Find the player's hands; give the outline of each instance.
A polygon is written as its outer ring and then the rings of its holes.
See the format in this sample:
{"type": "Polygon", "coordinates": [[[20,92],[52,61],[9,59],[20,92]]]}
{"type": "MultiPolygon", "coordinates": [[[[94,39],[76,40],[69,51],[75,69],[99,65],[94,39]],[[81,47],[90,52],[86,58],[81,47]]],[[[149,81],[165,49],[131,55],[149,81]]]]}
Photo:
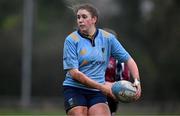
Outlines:
{"type": "Polygon", "coordinates": [[[139,82],[136,78],[133,84],[134,88],[135,86],[137,90],[136,89],[136,93],[134,97],[134,101],[136,101],[140,98],[141,94],[141,87],[140,80],[139,82]]]}
{"type": "Polygon", "coordinates": [[[113,98],[114,99],[116,99],[115,95],[113,94],[111,88],[113,84],[112,82],[105,82],[105,84],[103,86],[102,90],[101,90],[105,95],[113,98]]]}

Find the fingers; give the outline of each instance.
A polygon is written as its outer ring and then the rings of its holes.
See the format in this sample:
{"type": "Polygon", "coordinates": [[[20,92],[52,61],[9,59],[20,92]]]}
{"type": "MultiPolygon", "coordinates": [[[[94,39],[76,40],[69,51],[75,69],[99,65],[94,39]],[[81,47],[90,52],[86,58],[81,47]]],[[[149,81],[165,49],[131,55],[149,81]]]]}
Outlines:
{"type": "Polygon", "coordinates": [[[134,101],[136,101],[140,98],[141,94],[141,87],[140,83],[136,84],[138,83],[133,83],[133,86],[136,87],[136,94],[134,96],[134,101]]]}
{"type": "Polygon", "coordinates": [[[139,84],[136,88],[137,88],[135,98],[136,101],[140,98],[141,94],[141,88],[139,84]]]}
{"type": "Polygon", "coordinates": [[[102,86],[104,86],[103,92],[106,96],[113,97],[111,98],[116,99],[115,95],[113,94],[111,89],[113,84],[112,82],[104,82],[106,83],[102,86]]]}
{"type": "Polygon", "coordinates": [[[116,100],[116,96],[112,93],[112,91],[111,89],[110,96],[115,100],[116,100]]]}

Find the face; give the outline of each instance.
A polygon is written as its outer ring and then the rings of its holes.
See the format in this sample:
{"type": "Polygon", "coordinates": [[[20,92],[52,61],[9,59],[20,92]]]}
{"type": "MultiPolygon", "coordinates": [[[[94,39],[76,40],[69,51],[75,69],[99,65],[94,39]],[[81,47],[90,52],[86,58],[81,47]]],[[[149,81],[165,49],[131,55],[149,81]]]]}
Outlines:
{"type": "Polygon", "coordinates": [[[96,17],[92,17],[90,13],[86,10],[84,9],[80,9],[79,11],[78,9],[77,16],[77,22],[78,28],[79,28],[81,32],[88,33],[91,29],[95,27],[96,19],[96,17]]]}

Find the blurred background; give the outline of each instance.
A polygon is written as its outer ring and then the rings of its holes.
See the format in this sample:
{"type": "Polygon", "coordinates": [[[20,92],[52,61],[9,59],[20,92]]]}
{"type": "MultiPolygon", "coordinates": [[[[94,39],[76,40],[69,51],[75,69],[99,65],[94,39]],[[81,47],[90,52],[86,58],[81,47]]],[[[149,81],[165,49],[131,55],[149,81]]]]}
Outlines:
{"type": "Polygon", "coordinates": [[[179,89],[180,81],[180,7],[180,0],[85,0],[0,0],[0,114],[15,114],[15,112],[33,112],[46,113],[50,112],[49,115],[56,113],[62,115],[64,115],[62,89],[62,82],[64,78],[62,59],[63,44],[66,36],[74,30],[75,26],[75,16],[72,10],[73,6],[80,3],[92,3],[99,9],[100,19],[98,26],[101,28],[110,28],[118,32],[119,40],[136,61],[138,65],[140,73],[142,86],[142,96],[139,102],[127,104],[119,103],[120,106],[118,110],[119,113],[154,114],[180,114],[180,93],[179,89]]]}

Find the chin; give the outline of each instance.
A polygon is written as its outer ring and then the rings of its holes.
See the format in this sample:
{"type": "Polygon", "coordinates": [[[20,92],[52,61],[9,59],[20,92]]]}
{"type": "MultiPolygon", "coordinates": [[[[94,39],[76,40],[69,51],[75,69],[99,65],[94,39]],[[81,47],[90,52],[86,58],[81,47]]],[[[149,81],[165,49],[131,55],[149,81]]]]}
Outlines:
{"type": "Polygon", "coordinates": [[[80,32],[85,33],[87,33],[87,30],[85,29],[81,29],[80,27],[80,32]]]}
{"type": "Polygon", "coordinates": [[[79,27],[80,31],[85,31],[86,29],[81,27],[80,29],[79,27]]]}

